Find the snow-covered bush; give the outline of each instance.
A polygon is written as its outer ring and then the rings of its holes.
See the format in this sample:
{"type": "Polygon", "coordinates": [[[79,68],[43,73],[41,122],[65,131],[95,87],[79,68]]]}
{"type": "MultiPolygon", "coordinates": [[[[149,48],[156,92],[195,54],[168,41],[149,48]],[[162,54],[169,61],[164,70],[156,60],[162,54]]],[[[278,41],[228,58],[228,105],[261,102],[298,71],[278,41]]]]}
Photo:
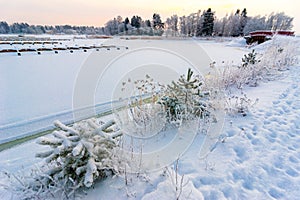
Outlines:
{"type": "Polygon", "coordinates": [[[282,37],[276,36],[271,40],[257,46],[249,53],[243,56],[241,64],[235,65],[232,63],[225,63],[221,65],[214,62],[211,67],[215,73],[206,77],[205,84],[219,92],[223,91],[229,97],[225,98],[225,107],[227,112],[231,114],[238,113],[245,115],[248,109],[254,105],[257,100],[252,100],[246,97],[242,91],[242,95],[236,95],[235,92],[241,90],[247,86],[256,87],[261,82],[271,81],[279,78],[283,75],[282,71],[286,70],[297,62],[297,58],[296,54],[297,50],[297,41],[290,37],[282,37]]]}
{"type": "Polygon", "coordinates": [[[41,145],[48,145],[51,149],[46,152],[36,153],[37,157],[45,158],[45,162],[55,167],[50,171],[45,173],[53,179],[46,177],[44,181],[51,183],[52,179],[57,180],[63,179],[80,187],[82,186],[91,187],[95,180],[104,176],[108,170],[113,170],[113,166],[109,166],[108,161],[112,155],[112,149],[116,146],[117,142],[116,138],[121,136],[121,132],[117,131],[111,134],[104,131],[114,124],[114,121],[110,121],[104,124],[97,123],[95,119],[88,119],[90,120],[78,122],[71,127],[65,125],[58,121],[55,121],[55,126],[60,129],[52,132],[52,137],[42,137],[37,140],[37,143],[41,145]]]}
{"type": "Polygon", "coordinates": [[[116,172],[117,168],[115,163],[114,148],[117,148],[118,138],[123,134],[114,127],[115,122],[112,120],[105,123],[95,119],[91,119],[77,122],[72,126],[67,126],[58,121],[53,122],[57,128],[50,136],[40,137],[36,142],[41,145],[49,146],[48,151],[37,153],[36,156],[44,159],[45,164],[41,167],[37,171],[30,180],[24,179],[24,183],[18,188],[27,192],[31,191],[31,197],[27,193],[26,198],[34,199],[45,198],[49,195],[53,197],[58,197],[60,192],[61,194],[60,198],[69,198],[78,188],[87,188],[93,185],[95,180],[103,178],[112,173],[116,172]]]}
{"type": "Polygon", "coordinates": [[[239,115],[246,116],[248,111],[255,105],[258,100],[259,99],[253,100],[247,97],[243,90],[244,86],[257,86],[262,77],[261,71],[256,67],[259,62],[256,58],[255,52],[251,52],[243,58],[244,62],[240,65],[234,65],[231,63],[221,67],[217,66],[216,63],[212,63],[211,66],[215,70],[215,74],[211,76],[206,77],[206,82],[210,87],[215,89],[217,91],[214,93],[223,93],[223,98],[219,100],[223,101],[225,112],[230,115],[239,115]],[[243,91],[239,94],[237,94],[237,91],[243,91]]]}
{"type": "Polygon", "coordinates": [[[231,63],[227,63],[223,66],[219,65],[215,62],[214,62],[209,65],[214,73],[209,75],[205,77],[205,81],[208,86],[212,89],[213,88],[218,91],[225,91],[235,87],[240,88],[244,85],[245,81],[246,74],[240,72],[241,70],[240,66],[235,65],[231,63]]]}
{"type": "Polygon", "coordinates": [[[251,52],[245,55],[241,60],[242,61],[240,65],[236,65],[229,63],[224,66],[218,65],[214,62],[212,66],[217,72],[217,77],[214,77],[214,83],[218,88],[223,89],[227,89],[235,87],[239,89],[243,88],[245,86],[250,86],[254,87],[258,85],[262,81],[266,81],[273,80],[277,78],[283,73],[280,72],[286,70],[297,62],[297,58],[296,54],[297,50],[297,42],[291,37],[285,37],[275,36],[271,40],[261,44],[254,47],[251,52]]]}
{"type": "Polygon", "coordinates": [[[296,63],[297,63],[297,50],[299,43],[299,42],[292,37],[274,36],[271,40],[256,47],[255,46],[256,49],[261,51],[262,53],[262,59],[261,57],[262,62],[261,65],[267,67],[269,71],[270,70],[281,71],[287,70],[288,68],[296,63]]]}

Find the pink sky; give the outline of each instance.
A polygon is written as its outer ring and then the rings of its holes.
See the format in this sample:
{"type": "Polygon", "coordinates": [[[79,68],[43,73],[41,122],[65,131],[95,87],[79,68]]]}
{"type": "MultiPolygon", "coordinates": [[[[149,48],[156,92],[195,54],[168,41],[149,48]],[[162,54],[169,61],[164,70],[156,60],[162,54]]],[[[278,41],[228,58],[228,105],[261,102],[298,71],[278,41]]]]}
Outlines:
{"type": "Polygon", "coordinates": [[[218,17],[222,17],[227,13],[240,9],[247,8],[249,16],[260,14],[263,15],[271,13],[272,11],[277,12],[283,11],[287,14],[294,17],[294,29],[300,34],[300,14],[297,10],[300,6],[300,2],[297,0],[238,0],[191,0],[187,1],[177,0],[129,0],[125,1],[121,0],[113,0],[109,1],[97,0],[47,0],[0,0],[0,21],[7,21],[8,23],[19,22],[26,22],[30,24],[46,24],[51,25],[60,24],[83,25],[103,26],[108,20],[119,15],[123,17],[135,15],[139,15],[144,19],[150,19],[154,12],[159,13],[163,19],[172,15],[172,14],[187,15],[200,9],[201,10],[211,7],[216,13],[218,17]]]}

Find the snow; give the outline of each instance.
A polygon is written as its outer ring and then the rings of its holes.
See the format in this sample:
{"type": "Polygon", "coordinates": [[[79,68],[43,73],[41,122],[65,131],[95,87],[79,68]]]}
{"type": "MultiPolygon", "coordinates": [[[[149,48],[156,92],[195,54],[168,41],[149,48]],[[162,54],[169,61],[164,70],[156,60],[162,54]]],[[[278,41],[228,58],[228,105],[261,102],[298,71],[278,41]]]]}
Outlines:
{"type": "Polygon", "coordinates": [[[0,108],[1,112],[0,125],[0,141],[10,137],[18,136],[18,135],[31,130],[37,129],[37,126],[30,127],[20,126],[23,124],[29,124],[33,122],[38,122],[42,123],[42,127],[48,125],[42,120],[48,117],[52,121],[59,115],[71,109],[72,95],[73,83],[75,80],[76,74],[82,62],[87,56],[86,54],[81,54],[73,55],[69,53],[61,53],[57,55],[53,53],[41,56],[30,54],[20,56],[22,57],[0,55],[0,68],[1,72],[0,85],[1,94],[0,101],[1,101],[0,108]],[[13,136],[8,132],[14,132],[13,136]]]}
{"type": "MultiPolygon", "coordinates": [[[[200,145],[203,141],[203,134],[197,134],[192,144],[188,150],[178,162],[178,170],[177,174],[175,164],[168,167],[154,172],[137,175],[132,173],[128,175],[128,185],[125,184],[123,177],[110,177],[96,184],[93,188],[89,189],[82,199],[174,199],[180,195],[180,199],[297,199],[300,195],[300,102],[300,66],[292,66],[289,70],[284,72],[282,78],[274,81],[263,83],[254,88],[245,88],[248,97],[252,99],[259,98],[259,102],[246,117],[226,117],[221,135],[224,138],[212,146],[208,155],[202,157],[200,145]],[[176,179],[183,182],[182,193],[176,192],[176,179]]],[[[25,171],[40,163],[41,159],[33,157],[35,153],[44,149],[33,141],[30,141],[10,149],[0,152],[0,169],[12,172],[25,171]]],[[[229,45],[224,43],[196,41],[213,60],[218,62],[227,61],[239,62],[243,55],[250,50],[238,45],[233,45],[241,41],[234,41],[229,45]]],[[[24,119],[36,111],[32,108],[38,103],[31,102],[29,98],[24,98],[29,91],[24,91],[20,89],[14,93],[4,88],[0,84],[1,90],[6,92],[11,101],[8,105],[12,105],[11,109],[16,109],[15,113],[21,112],[24,119]],[[31,107],[23,108],[11,99],[17,95],[19,91],[24,96],[18,96],[31,107]]],[[[84,58],[85,54],[79,54],[71,59],[67,53],[59,59],[66,64],[62,70],[47,64],[45,69],[53,76],[61,76],[61,80],[66,76],[73,77],[76,70],[68,65],[75,64],[84,58]]],[[[172,41],[117,41],[120,45],[136,46],[154,44],[164,46],[172,41]]],[[[1,186],[7,184],[7,179],[1,172],[0,175],[0,199],[18,199],[18,197],[5,190],[1,186]]],[[[16,57],[9,56],[0,61],[3,69],[3,63],[15,62],[16,57]]],[[[26,68],[19,65],[20,70],[32,72],[33,69],[39,71],[38,66],[31,69],[29,64],[26,68]]],[[[273,43],[269,42],[256,46],[257,51],[273,43]]],[[[22,63],[30,62],[30,55],[22,57],[22,63]]],[[[37,95],[41,91],[32,83],[29,87],[34,87],[37,95]]],[[[17,88],[22,86],[15,85],[13,80],[5,80],[17,88]]],[[[57,109],[52,107],[56,100],[51,100],[50,111],[57,109]]],[[[70,91],[60,94],[66,98],[70,95],[70,91]]],[[[46,90],[52,95],[58,95],[52,89],[46,90]]],[[[62,88],[61,84],[56,85],[52,88],[62,88]]],[[[60,99],[56,101],[68,102],[67,99],[60,99]]],[[[70,82],[68,86],[62,86],[70,90],[70,82]]],[[[19,115],[11,113],[11,118],[19,115]]],[[[33,78],[39,79],[38,76],[33,74],[33,78]]],[[[46,75],[39,78],[41,82],[46,75]]],[[[26,80],[23,76],[18,80],[26,80]]],[[[11,71],[7,66],[5,71],[11,71]]],[[[49,110],[42,111],[47,114],[49,110]]],[[[13,75],[13,69],[9,74],[13,75]]]]}
{"type": "Polygon", "coordinates": [[[249,50],[245,48],[235,47],[231,47],[226,44],[222,43],[206,42],[205,43],[201,43],[199,44],[207,53],[210,57],[212,61],[214,61],[218,63],[222,63],[224,62],[228,63],[232,63],[236,64],[241,62],[241,59],[249,50]]]}
{"type": "MultiPolygon", "coordinates": [[[[22,53],[22,56],[17,56],[16,53],[4,53],[0,54],[0,89],[1,93],[0,100],[0,109],[1,113],[0,122],[0,144],[12,140],[19,137],[32,134],[53,127],[52,122],[57,119],[66,122],[71,122],[73,118],[72,113],[72,97],[74,84],[79,70],[93,50],[88,50],[88,52],[78,51],[75,50],[73,54],[68,51],[59,51],[58,55],[53,52],[42,52],[41,56],[34,52],[30,52],[22,53]]],[[[73,44],[82,45],[86,44],[89,45],[98,44],[99,46],[106,40],[76,40],[63,43],[69,45],[73,44]]],[[[106,53],[103,49],[99,54],[106,53]]],[[[100,109],[106,106],[99,106],[100,109]]]]}
{"type": "Polygon", "coordinates": [[[233,39],[225,46],[236,47],[245,47],[247,46],[246,41],[243,37],[240,37],[233,39]]]}
{"type": "Polygon", "coordinates": [[[275,35],[274,37],[273,35],[273,39],[267,41],[259,45],[253,46],[252,49],[254,49],[259,52],[263,51],[265,49],[271,45],[279,46],[283,44],[286,45],[291,45],[291,44],[295,45],[299,44],[299,40],[300,41],[298,37],[287,37],[279,35],[275,35]]]}

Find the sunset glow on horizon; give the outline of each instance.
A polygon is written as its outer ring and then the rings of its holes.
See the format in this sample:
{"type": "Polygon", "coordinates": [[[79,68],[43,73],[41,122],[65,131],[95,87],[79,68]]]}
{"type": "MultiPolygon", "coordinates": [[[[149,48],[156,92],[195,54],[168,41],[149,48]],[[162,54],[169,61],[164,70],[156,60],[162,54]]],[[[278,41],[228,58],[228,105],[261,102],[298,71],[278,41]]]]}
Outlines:
{"type": "Polygon", "coordinates": [[[134,15],[138,15],[145,19],[151,19],[153,13],[158,13],[165,19],[176,13],[179,16],[188,15],[199,10],[205,10],[210,7],[215,12],[217,17],[220,18],[239,9],[247,8],[248,16],[263,15],[269,14],[272,12],[284,12],[288,15],[294,17],[294,30],[300,33],[300,14],[297,10],[300,6],[300,2],[295,0],[281,0],[275,1],[267,0],[263,1],[255,0],[250,1],[224,0],[212,0],[208,1],[192,0],[185,2],[178,0],[167,0],[163,1],[157,0],[143,0],[145,1],[133,0],[124,1],[118,0],[110,1],[106,2],[94,0],[67,0],[63,1],[55,0],[47,1],[29,0],[25,1],[21,0],[0,0],[0,21],[6,21],[10,24],[16,22],[25,22],[30,24],[51,25],[61,25],[65,24],[76,25],[103,26],[109,20],[119,15],[123,17],[130,17],[134,15]]]}

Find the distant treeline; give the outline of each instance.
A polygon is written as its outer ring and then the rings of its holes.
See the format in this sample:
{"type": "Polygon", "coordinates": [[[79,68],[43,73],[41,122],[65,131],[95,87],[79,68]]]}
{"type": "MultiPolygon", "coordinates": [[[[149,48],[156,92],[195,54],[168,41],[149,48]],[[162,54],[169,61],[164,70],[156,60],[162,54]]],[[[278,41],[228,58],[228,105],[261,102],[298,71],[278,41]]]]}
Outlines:
{"type": "Polygon", "coordinates": [[[81,26],[61,25],[52,26],[44,25],[30,25],[27,23],[14,23],[10,25],[6,22],[0,22],[0,34],[43,34],[47,33],[52,34],[104,34],[104,32],[103,27],[86,26],[81,26]]]}
{"type": "Polygon", "coordinates": [[[40,25],[30,25],[26,23],[14,23],[9,25],[7,22],[0,22],[0,34],[83,34],[87,34],[92,35],[96,34],[105,35],[155,35],[176,36],[188,36],[193,37],[206,36],[210,36],[214,35],[219,36],[240,36],[249,34],[249,32],[257,30],[291,30],[293,26],[292,24],[293,18],[282,12],[278,13],[273,13],[263,16],[258,15],[253,17],[247,16],[247,12],[246,8],[242,10],[238,10],[220,19],[216,18],[215,13],[210,7],[209,9],[192,13],[186,16],[173,15],[167,18],[165,22],[163,22],[159,14],[154,13],[151,19],[147,19],[143,20],[140,16],[136,15],[132,16],[131,18],[118,16],[113,19],[108,21],[103,27],[85,26],[58,25],[54,26],[40,25]]]}

